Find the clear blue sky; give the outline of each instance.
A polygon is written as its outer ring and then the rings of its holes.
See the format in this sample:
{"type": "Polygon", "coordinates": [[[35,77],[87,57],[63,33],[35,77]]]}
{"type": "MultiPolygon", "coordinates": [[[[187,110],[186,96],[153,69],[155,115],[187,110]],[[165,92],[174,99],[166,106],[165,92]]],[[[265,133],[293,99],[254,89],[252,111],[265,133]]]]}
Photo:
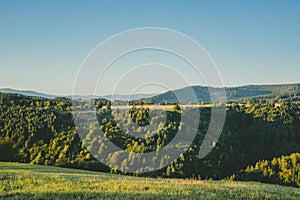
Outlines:
{"type": "Polygon", "coordinates": [[[83,1],[71,0],[28,1],[1,0],[0,8],[0,88],[7,87],[19,89],[29,89],[54,94],[71,94],[76,73],[81,63],[90,51],[99,43],[108,37],[119,32],[132,28],[153,26],[174,29],[190,36],[202,45],[209,53],[216,63],[223,77],[225,85],[230,86],[250,84],[273,83],[291,83],[300,82],[300,1],[253,0],[245,1],[228,0],[220,1],[154,1],[83,1]]]}

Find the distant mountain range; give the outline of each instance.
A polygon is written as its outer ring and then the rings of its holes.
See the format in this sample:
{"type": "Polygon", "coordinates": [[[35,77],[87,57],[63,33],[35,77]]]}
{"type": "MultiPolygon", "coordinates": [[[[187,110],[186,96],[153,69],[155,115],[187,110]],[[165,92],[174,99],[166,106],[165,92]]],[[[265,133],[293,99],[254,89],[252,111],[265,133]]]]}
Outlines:
{"type": "MultiPolygon", "coordinates": [[[[68,98],[81,99],[86,100],[94,98],[102,98],[114,101],[118,100],[119,101],[132,101],[141,99],[148,98],[155,96],[157,94],[137,94],[129,95],[116,94],[112,95],[97,96],[91,95],[77,95],[73,96],[69,95],[70,96],[64,96],[68,98]]],[[[1,93],[1,89],[0,91],[1,93]]]]}
{"type": "MultiPolygon", "coordinates": [[[[53,95],[37,92],[29,90],[17,90],[9,88],[2,88],[1,90],[0,88],[0,93],[16,94],[20,94],[26,96],[34,96],[51,99],[58,97],[63,97],[70,98],[81,99],[85,100],[95,98],[95,97],[94,95],[77,95],[73,96],[71,95],[65,96],[53,95]]],[[[140,94],[126,95],[117,94],[113,95],[97,96],[96,96],[96,98],[100,98],[98,97],[104,98],[110,100],[128,101],[131,100],[137,100],[154,96],[156,94],[140,94]]]]}
{"type": "MultiPolygon", "coordinates": [[[[220,95],[223,90],[222,88],[209,87],[203,86],[191,86],[156,95],[154,94],[144,94],[124,95],[114,94],[116,95],[96,96],[97,98],[101,97],[110,100],[118,100],[123,101],[136,100],[140,100],[151,103],[156,104],[165,102],[172,103],[178,103],[178,96],[184,97],[179,101],[182,103],[187,103],[194,102],[194,100],[190,93],[192,91],[194,92],[198,102],[203,102],[207,103],[211,102],[211,99],[209,91],[213,92],[215,97],[216,96],[220,95]]],[[[225,87],[227,101],[228,100],[235,100],[243,98],[255,97],[265,95],[275,95],[280,94],[295,93],[300,92],[300,84],[282,84],[280,85],[250,85],[234,87],[225,87]]],[[[0,93],[8,93],[19,94],[29,96],[35,96],[52,99],[60,96],[46,94],[33,91],[20,90],[16,90],[8,88],[3,88],[5,89],[0,89],[0,93]]],[[[84,96],[73,96],[77,99],[88,99],[95,98],[93,95],[88,95],[84,96]]],[[[72,98],[72,96],[62,96],[68,98],[72,98]]]]}
{"type": "Polygon", "coordinates": [[[17,90],[9,88],[2,88],[1,90],[0,88],[0,93],[16,94],[20,94],[26,96],[34,96],[46,98],[51,99],[58,97],[60,96],[51,95],[37,92],[28,90],[17,90]]]}
{"type": "Polygon", "coordinates": [[[101,96],[101,98],[104,98],[110,100],[115,100],[126,101],[137,100],[145,98],[149,98],[154,96],[157,94],[139,94],[127,95],[113,94],[115,95],[111,95],[101,96]]]}

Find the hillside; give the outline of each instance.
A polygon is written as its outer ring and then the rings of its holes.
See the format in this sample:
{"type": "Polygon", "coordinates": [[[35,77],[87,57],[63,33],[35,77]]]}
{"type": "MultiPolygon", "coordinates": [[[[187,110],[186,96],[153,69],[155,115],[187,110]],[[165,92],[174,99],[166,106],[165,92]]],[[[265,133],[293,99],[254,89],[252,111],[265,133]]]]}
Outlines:
{"type": "MultiPolygon", "coordinates": [[[[210,121],[211,109],[206,107],[189,109],[181,113],[176,107],[166,112],[160,109],[151,111],[155,118],[151,117],[146,108],[131,109],[130,114],[125,110],[111,110],[109,101],[100,99],[96,102],[99,109],[96,115],[98,122],[91,122],[86,116],[85,110],[94,106],[92,102],[86,101],[78,102],[83,112],[79,117],[71,113],[71,100],[63,98],[51,99],[37,98],[8,94],[0,94],[0,161],[13,161],[50,166],[61,166],[105,172],[120,173],[135,166],[141,159],[141,154],[137,154],[133,157],[129,155],[121,158],[121,164],[118,164],[122,151],[113,152],[113,156],[105,156],[105,150],[102,146],[106,138],[126,151],[140,153],[156,151],[170,143],[181,128],[186,133],[197,130],[197,134],[191,144],[187,143],[186,137],[182,137],[173,147],[185,151],[175,160],[168,157],[153,156],[151,160],[154,165],[167,164],[147,174],[140,173],[149,166],[142,166],[134,171],[138,176],[176,178],[185,178],[200,177],[204,179],[220,180],[231,176],[260,160],[268,160],[293,153],[300,152],[300,114],[300,104],[285,102],[276,107],[272,104],[259,105],[255,104],[248,104],[247,106],[231,105],[227,107],[227,115],[223,130],[217,142],[214,144],[215,148],[203,159],[198,158],[200,148],[210,121]],[[198,125],[196,130],[191,129],[191,126],[180,126],[181,116],[185,117],[189,123],[196,120],[194,112],[200,112],[198,125]],[[130,133],[142,134],[149,124],[157,128],[150,132],[151,137],[135,138],[130,133]],[[80,128],[81,132],[77,132],[79,126],[75,126],[74,120],[78,120],[87,125],[80,128]],[[97,162],[97,158],[102,158],[104,162],[111,163],[111,169],[102,163],[97,162]],[[141,125],[139,129],[133,129],[133,124],[141,125]],[[100,137],[104,131],[107,137],[100,137]],[[113,166],[120,167],[118,172],[113,166]],[[123,124],[121,129],[118,123],[123,124]],[[86,135],[78,136],[82,133],[86,135]]],[[[292,171],[293,177],[300,177],[298,173],[292,171]]],[[[278,181],[277,184],[286,184],[286,182],[278,181]]]]}
{"type": "MultiPolygon", "coordinates": [[[[276,95],[283,94],[296,93],[300,91],[300,84],[285,84],[281,85],[251,85],[235,87],[225,87],[227,101],[228,100],[233,100],[245,98],[250,97],[256,97],[266,95],[276,95]]],[[[169,91],[165,93],[154,96],[154,97],[142,99],[144,102],[156,104],[165,102],[172,103],[178,103],[177,97],[184,97],[181,101],[182,104],[186,104],[194,101],[190,94],[191,89],[194,91],[198,102],[202,102],[209,103],[211,102],[211,98],[209,92],[212,91],[216,96],[220,95],[223,89],[219,88],[208,87],[200,86],[194,86],[190,87],[187,87],[173,91],[169,91]]]]}
{"type": "Polygon", "coordinates": [[[197,199],[201,198],[206,199],[300,199],[300,189],[288,187],[249,182],[204,181],[172,179],[161,179],[139,178],[86,171],[51,167],[24,164],[10,163],[0,163],[0,199],[95,199],[178,199],[179,195],[181,199],[197,199]]]}

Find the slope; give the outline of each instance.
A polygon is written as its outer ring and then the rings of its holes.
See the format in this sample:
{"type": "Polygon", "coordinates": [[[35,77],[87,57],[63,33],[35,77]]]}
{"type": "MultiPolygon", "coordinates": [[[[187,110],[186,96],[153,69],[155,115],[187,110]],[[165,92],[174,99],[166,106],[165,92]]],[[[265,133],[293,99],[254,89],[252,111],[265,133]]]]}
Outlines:
{"type": "Polygon", "coordinates": [[[230,182],[224,181],[220,182],[212,181],[181,180],[177,179],[159,179],[139,178],[101,173],[78,170],[23,164],[11,163],[0,163],[0,199],[179,199],[177,198],[186,199],[300,199],[300,189],[250,182],[246,183],[240,182],[230,182]]]}

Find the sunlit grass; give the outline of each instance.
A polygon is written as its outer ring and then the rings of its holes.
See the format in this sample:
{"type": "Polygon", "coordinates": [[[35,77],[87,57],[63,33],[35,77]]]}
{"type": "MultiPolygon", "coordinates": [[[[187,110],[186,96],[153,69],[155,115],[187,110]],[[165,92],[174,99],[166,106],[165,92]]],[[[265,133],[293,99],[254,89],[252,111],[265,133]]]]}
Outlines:
{"type": "Polygon", "coordinates": [[[300,199],[300,189],[266,184],[237,182],[213,181],[180,180],[178,179],[162,179],[140,178],[125,176],[70,169],[12,163],[0,163],[0,199],[300,199]]]}

